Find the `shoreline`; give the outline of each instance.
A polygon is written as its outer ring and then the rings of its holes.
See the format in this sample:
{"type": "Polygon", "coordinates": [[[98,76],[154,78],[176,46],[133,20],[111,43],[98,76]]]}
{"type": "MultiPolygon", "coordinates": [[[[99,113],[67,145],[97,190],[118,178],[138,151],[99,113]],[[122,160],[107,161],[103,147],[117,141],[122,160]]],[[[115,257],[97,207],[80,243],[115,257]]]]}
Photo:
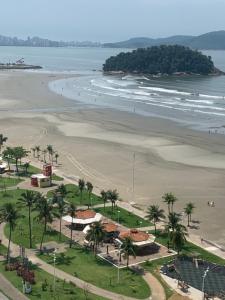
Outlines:
{"type": "MultiPolygon", "coordinates": [[[[175,193],[180,200],[175,207],[181,212],[186,202],[191,201],[197,204],[193,219],[200,221],[199,229],[192,228],[189,233],[201,236],[218,244],[224,246],[225,226],[224,213],[225,205],[224,201],[225,189],[224,185],[225,175],[225,142],[222,135],[217,134],[213,135],[176,125],[174,122],[157,118],[139,116],[131,113],[116,111],[112,109],[90,108],[79,102],[67,99],[48,90],[48,84],[52,79],[51,75],[45,74],[11,72],[0,81],[0,108],[3,112],[0,117],[0,125],[2,133],[9,137],[8,144],[23,145],[28,148],[34,145],[45,146],[50,143],[59,151],[60,171],[68,176],[79,176],[91,181],[97,189],[117,188],[122,198],[127,202],[131,202],[132,194],[132,173],[133,153],[136,152],[135,171],[135,202],[144,210],[148,205],[156,203],[166,209],[161,199],[163,193],[171,191],[175,193]],[[216,208],[208,208],[207,201],[215,200],[216,208]],[[36,108],[36,112],[31,110],[36,108]]],[[[60,74],[53,78],[66,78],[72,76],[60,74]]]]}

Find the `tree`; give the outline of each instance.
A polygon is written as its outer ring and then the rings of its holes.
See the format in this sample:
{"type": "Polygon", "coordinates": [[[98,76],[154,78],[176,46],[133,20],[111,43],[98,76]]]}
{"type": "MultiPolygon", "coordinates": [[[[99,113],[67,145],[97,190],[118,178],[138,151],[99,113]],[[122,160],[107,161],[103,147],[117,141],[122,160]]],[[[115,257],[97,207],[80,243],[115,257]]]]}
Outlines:
{"type": "Polygon", "coordinates": [[[80,192],[80,203],[82,203],[83,197],[83,191],[85,187],[85,181],[83,179],[79,179],[78,183],[78,187],[80,192]]]}
{"type": "Polygon", "coordinates": [[[63,199],[67,198],[65,197],[69,194],[69,190],[68,192],[67,189],[65,185],[66,184],[61,184],[57,187],[56,192],[56,193],[60,194],[63,199]]]}
{"type": "Polygon", "coordinates": [[[55,161],[57,165],[58,163],[59,154],[57,153],[55,153],[55,161]]]}
{"type": "Polygon", "coordinates": [[[162,198],[163,198],[163,201],[167,204],[168,208],[168,213],[173,212],[173,208],[174,204],[177,200],[177,199],[174,195],[173,193],[165,193],[162,198]]]}
{"type": "Polygon", "coordinates": [[[101,223],[102,222],[96,222],[91,225],[90,229],[87,234],[86,238],[88,241],[92,241],[94,244],[93,250],[96,255],[97,251],[99,243],[103,241],[105,236],[104,227],[101,223]]]}
{"type": "Polygon", "coordinates": [[[91,194],[93,190],[93,184],[91,182],[87,182],[86,185],[88,193],[89,203],[90,203],[91,194]]]}
{"type": "Polygon", "coordinates": [[[6,160],[8,165],[8,169],[10,170],[10,161],[12,160],[13,156],[13,152],[12,148],[8,147],[3,151],[2,155],[4,160],[6,160]]]}
{"type": "Polygon", "coordinates": [[[107,196],[107,192],[103,190],[101,190],[100,195],[101,193],[101,197],[103,201],[104,205],[104,212],[105,210],[105,206],[108,199],[107,196]]]}
{"type": "Polygon", "coordinates": [[[34,158],[36,155],[36,147],[32,147],[31,150],[34,158]]]}
{"type": "Polygon", "coordinates": [[[168,216],[168,221],[167,228],[169,232],[171,229],[173,233],[177,225],[181,222],[181,218],[180,214],[179,214],[175,212],[170,212],[168,216]]]}
{"type": "Polygon", "coordinates": [[[70,248],[72,247],[73,241],[73,218],[77,217],[76,216],[76,206],[72,203],[71,202],[68,208],[67,212],[70,216],[71,218],[71,223],[70,232],[71,230],[70,239],[70,248]]]}
{"type": "Polygon", "coordinates": [[[57,203],[59,215],[60,222],[59,227],[59,233],[60,231],[59,239],[61,242],[62,230],[62,219],[63,215],[67,213],[68,209],[68,205],[64,200],[62,197],[58,197],[57,199],[57,203]]]}
{"type": "Polygon", "coordinates": [[[56,215],[54,212],[54,208],[51,202],[42,195],[41,194],[36,203],[36,208],[35,208],[38,214],[37,215],[37,220],[43,223],[43,233],[41,239],[40,248],[40,252],[42,252],[42,247],[44,239],[47,229],[47,223],[52,223],[54,215],[55,217],[56,215]]]}
{"type": "Polygon", "coordinates": [[[54,152],[53,150],[53,146],[51,145],[47,145],[47,151],[49,155],[49,161],[52,161],[52,157],[54,152]]]}
{"type": "Polygon", "coordinates": [[[178,223],[175,229],[172,233],[171,239],[173,247],[178,253],[178,256],[185,245],[187,232],[186,227],[178,223]]]}
{"type": "Polygon", "coordinates": [[[28,151],[21,146],[16,147],[12,148],[12,155],[15,160],[16,166],[16,171],[18,174],[18,161],[27,156],[28,155],[28,151]]]}
{"type": "Polygon", "coordinates": [[[7,137],[3,136],[3,134],[0,134],[0,154],[2,149],[2,148],[4,144],[8,139],[7,137]]]}
{"type": "Polygon", "coordinates": [[[46,163],[46,159],[47,149],[44,149],[42,152],[43,156],[43,160],[45,164],[46,163]]]}
{"type": "Polygon", "coordinates": [[[39,146],[35,146],[36,151],[38,160],[40,159],[40,155],[41,147],[39,146]]]}
{"type": "Polygon", "coordinates": [[[19,198],[19,204],[23,207],[27,207],[28,209],[28,217],[29,235],[29,247],[32,248],[32,236],[31,219],[31,211],[33,206],[38,198],[38,194],[32,191],[28,190],[21,194],[21,198],[19,198]]]}
{"type": "Polygon", "coordinates": [[[155,231],[155,235],[156,233],[156,223],[160,221],[160,219],[164,219],[165,218],[164,211],[163,209],[160,209],[158,205],[152,205],[148,207],[148,211],[147,211],[148,213],[146,217],[148,220],[154,223],[155,231]]]}
{"type": "Polygon", "coordinates": [[[28,163],[27,161],[26,164],[25,162],[23,166],[25,170],[25,174],[27,175],[28,173],[28,169],[30,165],[29,161],[28,163]]]}
{"type": "Polygon", "coordinates": [[[187,204],[184,209],[186,216],[187,214],[188,220],[188,226],[187,224],[188,228],[190,225],[191,217],[195,207],[193,203],[191,202],[187,203],[187,204]]]}
{"type": "Polygon", "coordinates": [[[114,210],[116,201],[119,199],[119,195],[116,189],[114,190],[109,190],[105,193],[107,193],[107,199],[111,201],[112,207],[112,213],[114,210]]]}
{"type": "Polygon", "coordinates": [[[16,226],[16,222],[19,216],[18,212],[14,205],[11,203],[5,203],[0,209],[0,222],[4,222],[8,224],[9,224],[9,237],[7,253],[7,260],[8,264],[10,260],[10,247],[12,232],[15,228],[16,226]]]}
{"type": "Polygon", "coordinates": [[[134,250],[136,250],[132,240],[131,237],[125,237],[121,246],[121,254],[123,254],[125,259],[127,259],[127,268],[129,265],[129,257],[132,255],[135,259],[136,255],[136,251],[134,250]]]}

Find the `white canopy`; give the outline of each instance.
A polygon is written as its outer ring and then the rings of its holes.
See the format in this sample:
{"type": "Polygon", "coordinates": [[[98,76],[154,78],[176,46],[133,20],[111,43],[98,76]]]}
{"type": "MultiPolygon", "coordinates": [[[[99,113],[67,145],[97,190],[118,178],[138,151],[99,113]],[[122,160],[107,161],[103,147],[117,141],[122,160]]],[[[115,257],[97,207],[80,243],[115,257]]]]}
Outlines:
{"type": "Polygon", "coordinates": [[[87,225],[83,230],[83,233],[86,234],[87,234],[91,227],[89,226],[91,225],[87,225]]]}
{"type": "Polygon", "coordinates": [[[85,225],[92,224],[90,223],[98,222],[102,219],[102,215],[100,213],[96,213],[95,217],[91,218],[84,219],[72,218],[72,217],[68,215],[63,217],[62,219],[67,222],[70,223],[85,225]]]}
{"type": "Polygon", "coordinates": [[[1,169],[6,169],[7,168],[7,164],[5,163],[1,163],[0,166],[1,169]]]}

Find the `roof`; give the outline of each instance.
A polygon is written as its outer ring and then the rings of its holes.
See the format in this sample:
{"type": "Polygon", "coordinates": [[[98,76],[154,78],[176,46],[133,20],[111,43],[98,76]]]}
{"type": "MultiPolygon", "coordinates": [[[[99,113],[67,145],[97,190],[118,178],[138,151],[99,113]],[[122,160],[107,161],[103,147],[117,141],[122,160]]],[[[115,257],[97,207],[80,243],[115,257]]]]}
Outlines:
{"type": "Polygon", "coordinates": [[[103,223],[103,227],[105,232],[109,233],[113,232],[118,231],[118,226],[114,223],[109,223],[105,222],[107,223],[103,223]]]}
{"type": "Polygon", "coordinates": [[[35,174],[30,177],[33,178],[44,179],[49,178],[49,177],[42,174],[35,174]]]}
{"type": "Polygon", "coordinates": [[[135,244],[139,245],[146,244],[154,242],[155,238],[154,236],[145,232],[137,230],[138,229],[130,229],[132,230],[125,231],[120,233],[119,238],[122,240],[126,238],[126,237],[130,237],[135,244]]]}
{"type": "Polygon", "coordinates": [[[78,210],[75,215],[77,219],[85,219],[83,220],[87,219],[94,218],[96,214],[96,212],[91,210],[78,210]]]}
{"type": "MultiPolygon", "coordinates": [[[[75,218],[72,218],[72,217],[68,215],[63,217],[63,220],[70,223],[86,225],[96,222],[98,222],[102,219],[102,215],[99,213],[95,213],[94,211],[94,215],[90,213],[90,214],[88,213],[82,214],[78,211],[75,218]],[[82,218],[78,218],[78,216],[80,217],[84,217],[82,218]],[[87,218],[84,218],[85,217],[87,218]]],[[[86,212],[85,210],[84,212],[86,212]]]]}

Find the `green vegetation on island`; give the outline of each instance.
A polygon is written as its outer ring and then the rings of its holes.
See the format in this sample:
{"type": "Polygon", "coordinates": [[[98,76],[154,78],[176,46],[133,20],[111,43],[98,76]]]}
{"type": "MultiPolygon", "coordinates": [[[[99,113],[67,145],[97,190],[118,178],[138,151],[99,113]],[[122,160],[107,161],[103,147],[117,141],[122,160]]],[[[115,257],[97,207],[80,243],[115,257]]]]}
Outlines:
{"type": "Polygon", "coordinates": [[[132,73],[156,75],[163,74],[169,75],[176,74],[199,74],[203,75],[218,74],[223,73],[215,68],[210,56],[203,55],[201,52],[195,51],[183,46],[176,45],[170,46],[163,45],[161,46],[155,46],[148,48],[140,48],[131,52],[123,53],[123,52],[115,56],[108,58],[103,66],[103,72],[115,72],[132,73]]]}

